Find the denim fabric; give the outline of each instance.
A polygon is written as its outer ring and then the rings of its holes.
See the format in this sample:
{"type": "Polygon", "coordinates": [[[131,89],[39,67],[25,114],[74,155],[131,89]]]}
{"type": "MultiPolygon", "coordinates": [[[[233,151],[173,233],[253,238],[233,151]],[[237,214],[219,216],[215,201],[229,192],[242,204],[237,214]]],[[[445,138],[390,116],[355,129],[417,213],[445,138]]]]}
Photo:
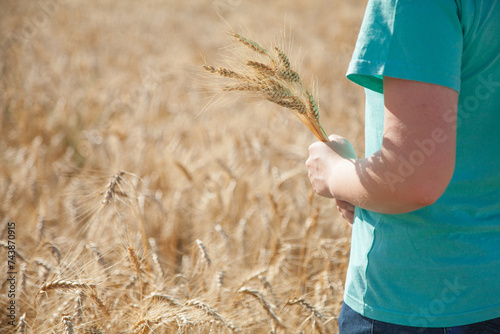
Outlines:
{"type": "Polygon", "coordinates": [[[500,318],[498,318],[482,322],[462,326],[442,328],[435,328],[413,327],[392,324],[371,319],[363,316],[357,313],[344,303],[341,310],[338,321],[340,334],[500,334],[500,318]]]}

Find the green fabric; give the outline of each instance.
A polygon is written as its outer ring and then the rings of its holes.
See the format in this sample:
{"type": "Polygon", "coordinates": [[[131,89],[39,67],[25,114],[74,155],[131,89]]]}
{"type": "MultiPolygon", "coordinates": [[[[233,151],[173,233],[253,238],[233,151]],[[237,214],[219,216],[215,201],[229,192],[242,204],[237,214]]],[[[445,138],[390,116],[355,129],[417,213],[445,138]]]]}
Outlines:
{"type": "MultiPolygon", "coordinates": [[[[468,324],[500,317],[500,130],[500,2],[491,0],[399,0],[370,0],[346,77],[366,88],[366,155],[370,155],[381,148],[383,129],[383,75],[446,86],[460,92],[457,125],[457,158],[454,175],[445,193],[435,204],[407,214],[387,215],[356,208],[352,235],[351,256],[346,281],[344,300],[352,309],[372,319],[409,326],[428,327],[444,327],[468,324]]],[[[420,156],[430,155],[439,142],[431,138],[420,143],[420,156]]],[[[409,161],[401,161],[402,174],[419,167],[409,161]]]]}

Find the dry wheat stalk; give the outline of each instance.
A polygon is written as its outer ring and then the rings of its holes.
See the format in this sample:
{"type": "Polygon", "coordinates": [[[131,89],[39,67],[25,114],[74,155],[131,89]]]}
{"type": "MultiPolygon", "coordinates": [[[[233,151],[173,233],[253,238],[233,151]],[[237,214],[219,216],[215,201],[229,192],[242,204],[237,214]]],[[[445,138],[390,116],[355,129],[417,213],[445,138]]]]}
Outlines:
{"type": "Polygon", "coordinates": [[[155,239],[151,237],[151,238],[148,239],[150,245],[152,249],[152,254],[151,254],[155,267],[160,278],[164,276],[164,272],[160,263],[158,253],[158,249],[157,244],[155,239]]]}
{"type": "Polygon", "coordinates": [[[216,280],[217,284],[217,288],[220,289],[222,288],[224,284],[225,272],[222,270],[218,270],[217,273],[216,280]]]}
{"type": "Polygon", "coordinates": [[[38,217],[36,227],[36,235],[35,237],[39,242],[42,241],[45,230],[45,227],[46,223],[45,218],[41,215],[39,216],[38,217]]]}
{"type": "Polygon", "coordinates": [[[80,282],[76,281],[56,280],[55,281],[44,283],[40,289],[40,293],[42,293],[55,289],[82,289],[89,290],[93,291],[93,290],[96,286],[95,284],[85,283],[80,282]]]}
{"type": "Polygon", "coordinates": [[[40,258],[35,258],[33,261],[33,262],[42,268],[48,273],[49,272],[53,272],[57,270],[44,260],[40,258]]]}
{"type": "Polygon", "coordinates": [[[161,322],[161,318],[159,318],[155,320],[147,319],[142,319],[137,322],[133,327],[132,329],[132,333],[145,333],[145,330],[150,328],[152,325],[157,324],[161,322]]]}
{"type": "Polygon", "coordinates": [[[141,273],[141,268],[140,261],[137,256],[133,248],[129,246],[128,248],[127,246],[128,255],[132,265],[132,267],[136,273],[138,279],[140,279],[141,273]]]}
{"type": "Polygon", "coordinates": [[[197,239],[196,241],[198,248],[199,249],[203,259],[204,259],[208,266],[210,267],[211,264],[211,260],[208,254],[208,252],[205,246],[201,240],[197,239]]]}
{"type": "Polygon", "coordinates": [[[186,306],[192,306],[197,308],[201,310],[218,322],[224,326],[230,329],[234,332],[236,333],[240,333],[240,330],[235,326],[231,324],[226,322],[219,314],[219,313],[210,307],[209,305],[198,300],[194,299],[187,302],[186,301],[186,306]]]}
{"type": "Polygon", "coordinates": [[[257,299],[271,318],[272,318],[279,327],[285,327],[282,322],[280,318],[277,316],[273,310],[274,306],[268,302],[260,292],[251,289],[246,287],[242,287],[237,291],[241,293],[247,294],[257,299]]]}
{"type": "Polygon", "coordinates": [[[263,274],[266,273],[267,269],[260,269],[255,272],[251,274],[242,281],[239,285],[240,288],[244,287],[247,284],[251,281],[257,278],[263,274]]]}
{"type": "MultiPolygon", "coordinates": [[[[22,261],[26,262],[25,258],[15,249],[14,248],[15,255],[16,253],[16,258],[20,259],[22,261]]],[[[9,246],[8,243],[4,241],[0,241],[0,246],[8,250],[12,250],[8,248],[10,247],[9,246]]]]}
{"type": "Polygon", "coordinates": [[[26,313],[23,313],[21,317],[20,316],[19,321],[17,325],[17,333],[25,333],[26,329],[26,313]]]}
{"type": "Polygon", "coordinates": [[[236,179],[237,178],[234,172],[233,171],[222,159],[218,158],[217,157],[216,161],[219,165],[232,179],[236,179]]]}
{"type": "Polygon", "coordinates": [[[306,310],[311,314],[305,319],[304,323],[311,319],[313,330],[317,329],[320,334],[323,333],[323,329],[322,331],[323,324],[319,321],[325,319],[325,317],[313,306],[312,305],[301,298],[296,298],[287,302],[287,305],[294,305],[298,304],[302,306],[305,310],[306,310]]]}
{"type": "Polygon", "coordinates": [[[123,180],[122,176],[125,175],[125,171],[120,171],[114,175],[110,178],[106,187],[102,201],[102,204],[106,205],[110,202],[114,195],[117,191],[116,188],[123,180]]]}
{"type": "Polygon", "coordinates": [[[275,55],[271,55],[268,51],[257,43],[244,37],[237,33],[232,35],[240,42],[259,54],[265,56],[269,59],[270,64],[252,60],[246,60],[245,64],[251,69],[248,73],[238,73],[229,69],[207,65],[203,65],[204,69],[209,72],[232,80],[232,83],[222,88],[222,91],[233,91],[256,92],[269,101],[291,110],[313,133],[319,139],[325,142],[329,141],[327,136],[320,123],[319,110],[316,102],[312,93],[303,86],[300,76],[291,66],[290,60],[283,50],[275,47],[275,55]]]}
{"type": "Polygon", "coordinates": [[[202,302],[198,300],[191,300],[186,302],[187,307],[188,306],[193,306],[204,311],[206,314],[212,317],[216,320],[222,323],[226,323],[225,322],[219,314],[207,304],[202,302]]]}
{"type": "Polygon", "coordinates": [[[139,287],[140,297],[142,300],[143,290],[144,287],[141,280],[141,274],[142,272],[141,265],[140,261],[135,252],[133,248],[129,246],[130,247],[127,247],[128,254],[132,267],[134,270],[136,274],[135,278],[138,283],[139,287]]]}
{"type": "Polygon", "coordinates": [[[64,332],[67,334],[72,334],[74,333],[73,326],[71,319],[71,317],[66,315],[63,315],[61,319],[62,325],[63,323],[64,332]]]}
{"type": "Polygon", "coordinates": [[[305,299],[299,298],[295,298],[295,299],[288,301],[287,304],[290,305],[298,304],[305,308],[307,310],[317,318],[320,319],[325,319],[325,317],[313,306],[309,303],[304,300],[305,299]]]}
{"type": "Polygon", "coordinates": [[[279,308],[279,302],[277,296],[275,295],[271,285],[267,279],[264,275],[259,275],[258,278],[264,286],[269,292],[269,293],[273,299],[276,306],[277,305],[279,308]]]}
{"type": "Polygon", "coordinates": [[[98,264],[106,270],[107,270],[107,265],[102,254],[99,249],[96,243],[90,242],[90,243],[86,245],[86,248],[90,250],[94,256],[95,259],[98,264]]]}
{"type": "Polygon", "coordinates": [[[141,195],[138,194],[136,186],[128,177],[135,177],[136,182],[140,178],[133,174],[122,170],[120,170],[108,180],[101,202],[106,207],[114,198],[126,204],[130,208],[133,215],[135,216],[138,229],[140,232],[145,262],[145,269],[148,273],[151,271],[149,263],[147,239],[145,226],[143,205],[141,205],[141,195]],[[127,204],[123,199],[128,199],[127,204]],[[127,190],[123,189],[127,186],[127,190]]]}
{"type": "Polygon", "coordinates": [[[194,180],[192,173],[188,170],[189,169],[180,162],[179,161],[175,161],[175,164],[183,174],[188,180],[188,181],[193,182],[194,180]]]}
{"type": "Polygon", "coordinates": [[[3,239],[4,237],[4,236],[8,230],[9,224],[14,221],[9,217],[5,217],[2,221],[0,231],[0,239],[3,239]]]}
{"type": "Polygon", "coordinates": [[[48,278],[50,273],[45,267],[41,266],[38,269],[38,276],[40,280],[41,281],[43,282],[47,281],[48,278]]]}
{"type": "Polygon", "coordinates": [[[26,287],[26,273],[28,266],[26,263],[22,263],[20,266],[19,273],[18,292],[19,295],[21,295],[24,291],[26,287]]]}
{"type": "Polygon", "coordinates": [[[76,323],[78,324],[82,322],[83,310],[83,306],[85,299],[86,296],[83,290],[79,290],[77,294],[77,296],[74,300],[75,303],[74,308],[74,314],[73,318],[76,319],[76,323]]]}
{"type": "Polygon", "coordinates": [[[61,262],[61,253],[58,247],[53,244],[49,242],[46,242],[45,244],[49,249],[51,252],[51,253],[56,260],[59,265],[61,262]]]}
{"type": "Polygon", "coordinates": [[[105,316],[109,318],[110,316],[108,309],[105,305],[103,301],[92,288],[90,291],[89,295],[90,297],[94,302],[98,308],[105,316]]]}
{"type": "Polygon", "coordinates": [[[223,241],[226,249],[228,250],[229,248],[230,241],[229,237],[226,232],[222,227],[221,225],[217,223],[214,227],[215,230],[223,241]]]}
{"type": "Polygon", "coordinates": [[[191,320],[192,319],[187,318],[185,314],[181,312],[181,313],[176,314],[177,325],[178,323],[179,327],[182,327],[187,325],[191,325],[193,324],[191,320]]]}
{"type": "Polygon", "coordinates": [[[180,308],[183,306],[172,297],[165,294],[153,293],[151,293],[151,294],[145,297],[144,300],[145,301],[150,299],[152,300],[165,301],[172,305],[180,308]]]}
{"type": "Polygon", "coordinates": [[[240,253],[240,257],[244,259],[247,253],[247,244],[248,226],[247,221],[244,217],[238,222],[238,226],[239,232],[238,230],[239,240],[239,245],[240,245],[239,249],[240,253]]]}

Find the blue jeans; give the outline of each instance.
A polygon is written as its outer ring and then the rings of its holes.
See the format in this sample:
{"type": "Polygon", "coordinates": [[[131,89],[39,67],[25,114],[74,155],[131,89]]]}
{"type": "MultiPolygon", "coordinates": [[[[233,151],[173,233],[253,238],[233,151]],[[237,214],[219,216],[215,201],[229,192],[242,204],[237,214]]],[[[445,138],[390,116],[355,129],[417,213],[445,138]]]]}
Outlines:
{"type": "Polygon", "coordinates": [[[405,326],[392,324],[371,319],[363,316],[357,313],[344,303],[341,310],[338,321],[340,334],[500,334],[500,318],[498,318],[487,321],[462,326],[441,328],[430,328],[405,326]]]}

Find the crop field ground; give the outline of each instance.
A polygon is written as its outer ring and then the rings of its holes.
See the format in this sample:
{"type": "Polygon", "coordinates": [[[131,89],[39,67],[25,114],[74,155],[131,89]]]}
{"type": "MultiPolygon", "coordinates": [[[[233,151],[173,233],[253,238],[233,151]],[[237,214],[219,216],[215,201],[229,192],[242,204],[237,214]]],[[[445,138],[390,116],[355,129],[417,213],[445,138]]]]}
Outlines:
{"type": "Polygon", "coordinates": [[[233,92],[217,94],[218,77],[203,72],[202,64],[220,65],[235,61],[233,30],[266,46],[276,44],[285,50],[307,86],[315,88],[324,130],[349,138],[360,158],[364,155],[363,90],[347,80],[345,74],[361,23],[366,0],[265,1],[221,0],[105,0],[0,0],[0,252],[1,256],[0,333],[336,333],[350,246],[351,227],[339,216],[333,201],[313,194],[305,166],[309,145],[317,140],[291,112],[272,103],[233,92]]]}

